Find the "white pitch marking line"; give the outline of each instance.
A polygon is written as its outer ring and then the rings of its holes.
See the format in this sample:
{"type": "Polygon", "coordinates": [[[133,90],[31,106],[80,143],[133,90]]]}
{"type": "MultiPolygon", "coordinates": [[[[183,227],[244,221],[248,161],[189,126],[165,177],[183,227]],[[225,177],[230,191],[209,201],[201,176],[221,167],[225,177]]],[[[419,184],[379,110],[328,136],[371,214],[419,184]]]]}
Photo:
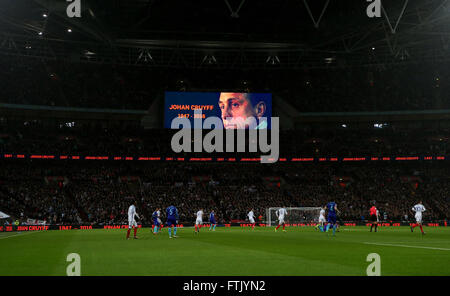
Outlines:
{"type": "Polygon", "coordinates": [[[374,245],[387,246],[400,247],[413,248],[428,249],[437,250],[450,251],[450,249],[444,248],[428,247],[420,246],[402,245],[394,244],[390,244],[376,243],[364,242],[364,244],[374,245]]]}
{"type": "Polygon", "coordinates": [[[42,232],[40,231],[29,231],[31,232],[21,233],[17,233],[17,234],[4,237],[1,237],[0,240],[3,239],[11,238],[13,237],[22,236],[28,234],[36,233],[38,232],[42,232]]]}

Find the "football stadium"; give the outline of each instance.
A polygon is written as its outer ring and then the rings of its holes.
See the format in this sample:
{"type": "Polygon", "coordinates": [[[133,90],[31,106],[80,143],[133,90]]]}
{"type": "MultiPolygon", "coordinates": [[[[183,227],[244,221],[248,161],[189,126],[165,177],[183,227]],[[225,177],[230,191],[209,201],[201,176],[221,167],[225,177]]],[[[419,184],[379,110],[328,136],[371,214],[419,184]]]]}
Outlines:
{"type": "MultiPolygon", "coordinates": [[[[329,276],[450,276],[450,0],[314,0],[236,0],[198,1],[156,0],[4,0],[0,4],[0,276],[133,276],[234,277],[329,276]]],[[[194,283],[185,290],[196,291],[194,283]]],[[[255,291],[263,288],[252,282],[255,291]]]]}

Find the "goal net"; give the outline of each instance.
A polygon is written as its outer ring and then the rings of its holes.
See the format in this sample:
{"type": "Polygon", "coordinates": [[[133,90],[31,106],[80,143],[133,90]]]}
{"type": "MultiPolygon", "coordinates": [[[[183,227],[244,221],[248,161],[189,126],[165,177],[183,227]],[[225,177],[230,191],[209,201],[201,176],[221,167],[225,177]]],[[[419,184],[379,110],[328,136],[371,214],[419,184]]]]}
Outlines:
{"type": "MultiPolygon", "coordinates": [[[[286,224],[317,223],[318,220],[321,208],[319,207],[286,207],[287,215],[284,220],[286,224]]],[[[272,207],[267,209],[266,210],[266,224],[269,226],[273,226],[278,224],[278,219],[276,214],[277,210],[282,207],[272,207]]]]}

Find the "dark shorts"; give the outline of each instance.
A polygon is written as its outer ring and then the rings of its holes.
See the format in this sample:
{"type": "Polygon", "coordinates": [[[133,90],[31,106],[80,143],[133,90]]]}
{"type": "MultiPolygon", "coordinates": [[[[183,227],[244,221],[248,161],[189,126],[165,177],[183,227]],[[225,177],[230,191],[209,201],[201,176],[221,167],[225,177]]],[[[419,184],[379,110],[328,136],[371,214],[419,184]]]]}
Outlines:
{"type": "Polygon", "coordinates": [[[153,225],[158,226],[160,226],[160,222],[159,224],[158,220],[155,219],[153,222],[153,225]]]}
{"type": "Polygon", "coordinates": [[[174,219],[167,219],[167,226],[169,226],[169,227],[173,225],[176,226],[176,220],[174,219]]]}
{"type": "Polygon", "coordinates": [[[376,215],[370,215],[369,217],[369,221],[373,222],[377,222],[377,218],[376,215]]]}
{"type": "Polygon", "coordinates": [[[217,224],[215,220],[210,220],[210,224],[217,224]]]}
{"type": "Polygon", "coordinates": [[[332,224],[336,224],[337,218],[337,216],[335,215],[328,215],[327,220],[328,218],[328,222],[332,224]]]}

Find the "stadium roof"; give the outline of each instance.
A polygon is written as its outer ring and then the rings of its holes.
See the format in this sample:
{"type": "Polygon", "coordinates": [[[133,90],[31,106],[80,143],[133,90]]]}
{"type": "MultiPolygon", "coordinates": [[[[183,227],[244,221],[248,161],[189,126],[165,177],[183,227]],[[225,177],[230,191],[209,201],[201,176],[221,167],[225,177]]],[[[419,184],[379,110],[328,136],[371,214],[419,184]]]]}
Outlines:
{"type": "Polygon", "coordinates": [[[56,59],[60,58],[84,61],[171,67],[264,68],[303,68],[378,65],[429,60],[447,60],[449,56],[450,32],[450,0],[384,0],[380,18],[369,18],[365,12],[370,2],[355,0],[257,0],[218,0],[214,1],[200,0],[116,0],[112,1],[88,0],[81,1],[81,18],[69,18],[66,13],[68,2],[55,0],[4,0],[0,6],[0,53],[32,56],[56,59]]]}

